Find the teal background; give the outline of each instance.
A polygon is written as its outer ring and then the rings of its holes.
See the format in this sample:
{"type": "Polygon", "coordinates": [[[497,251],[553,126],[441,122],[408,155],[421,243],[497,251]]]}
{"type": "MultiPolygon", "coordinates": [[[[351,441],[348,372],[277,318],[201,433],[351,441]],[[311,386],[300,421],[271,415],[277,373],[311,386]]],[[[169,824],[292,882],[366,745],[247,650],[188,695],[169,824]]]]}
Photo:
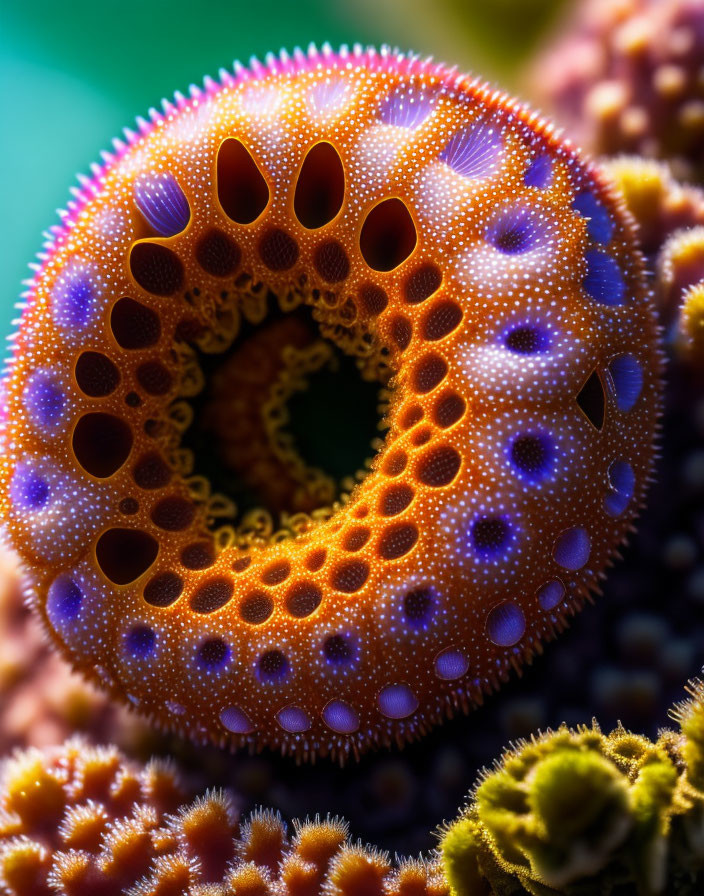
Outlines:
{"type": "Polygon", "coordinates": [[[499,79],[511,87],[517,64],[530,50],[560,0],[327,0],[168,0],[73,0],[69,4],[48,0],[3,0],[0,4],[0,100],[2,104],[0,151],[0,191],[5,212],[0,218],[0,334],[9,333],[21,280],[29,275],[27,266],[41,246],[41,232],[58,221],[55,210],[66,205],[77,172],[84,172],[122,129],[165,97],[233,63],[268,51],[328,41],[334,46],[343,42],[388,43],[419,51],[499,79]]]}
{"type": "Polygon", "coordinates": [[[58,221],[55,210],[69,201],[68,189],[110,143],[138,115],[178,89],[184,92],[207,73],[215,76],[219,68],[283,46],[306,45],[310,42],[379,41],[382,36],[366,23],[355,21],[354,6],[313,0],[291,2],[219,0],[184,2],[180,0],[108,0],[102,3],[77,0],[62,5],[52,0],[6,1],[0,5],[0,100],[2,107],[0,150],[0,190],[5,211],[0,220],[0,333],[8,333],[22,279],[28,276],[27,264],[41,247],[41,232],[58,221]]]}

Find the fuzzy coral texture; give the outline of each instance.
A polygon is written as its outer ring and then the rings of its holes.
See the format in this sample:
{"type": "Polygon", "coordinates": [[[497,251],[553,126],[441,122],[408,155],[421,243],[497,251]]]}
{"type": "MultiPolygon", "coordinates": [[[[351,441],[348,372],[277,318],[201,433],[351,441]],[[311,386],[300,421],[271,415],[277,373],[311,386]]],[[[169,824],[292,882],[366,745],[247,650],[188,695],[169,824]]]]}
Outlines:
{"type": "Polygon", "coordinates": [[[86,894],[146,896],[315,896],[324,892],[330,896],[446,896],[449,890],[436,860],[406,860],[393,867],[387,854],[350,841],[347,825],[336,817],[295,823],[291,834],[278,813],[262,809],[241,820],[231,793],[214,790],[184,805],[184,789],[172,764],[154,761],[140,768],[113,747],[93,747],[76,738],[59,747],[21,752],[6,760],[0,773],[0,884],[10,896],[82,896],[86,894]]]}
{"type": "Polygon", "coordinates": [[[527,892],[533,896],[631,893],[646,896],[665,893],[696,894],[704,885],[704,850],[701,843],[704,818],[704,687],[697,681],[692,686],[693,699],[679,707],[675,714],[681,723],[679,732],[664,730],[655,743],[620,727],[604,735],[595,724],[575,730],[563,727],[511,749],[478,786],[465,813],[444,832],[441,850],[453,894],[507,894],[527,892]]]}
{"type": "Polygon", "coordinates": [[[231,793],[214,790],[187,804],[184,786],[171,762],[155,761],[139,767],[113,747],[94,747],[76,738],[59,747],[15,753],[0,769],[0,882],[8,896],[80,896],[86,894],[144,896],[317,896],[504,896],[523,892],[539,896],[626,892],[644,896],[667,893],[696,894],[704,884],[704,684],[693,682],[692,697],[673,712],[681,731],[663,731],[655,742],[619,727],[606,736],[595,724],[575,730],[564,727],[516,746],[479,782],[464,813],[441,833],[440,851],[426,860],[404,859],[393,866],[385,852],[350,841],[347,825],[337,817],[294,822],[292,834],[276,811],[259,810],[242,820],[231,793]]]}
{"type": "Polygon", "coordinates": [[[638,157],[618,156],[603,161],[603,166],[617,187],[638,224],[641,246],[654,273],[653,283],[661,322],[665,329],[667,341],[680,358],[699,365],[704,345],[702,324],[704,317],[702,295],[704,276],[704,192],[700,187],[683,184],[674,178],[668,165],[638,157]]]}

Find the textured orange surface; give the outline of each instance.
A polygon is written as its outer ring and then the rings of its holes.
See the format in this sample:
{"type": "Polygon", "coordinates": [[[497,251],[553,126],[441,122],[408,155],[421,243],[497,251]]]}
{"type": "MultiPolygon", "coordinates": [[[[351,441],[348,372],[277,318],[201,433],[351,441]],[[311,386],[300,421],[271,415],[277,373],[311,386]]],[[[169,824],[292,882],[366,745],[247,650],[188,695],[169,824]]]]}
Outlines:
{"type": "Polygon", "coordinates": [[[391,860],[387,852],[352,841],[347,823],[338,817],[294,820],[290,829],[276,810],[258,809],[244,817],[231,791],[211,790],[186,804],[184,784],[171,764],[153,760],[144,767],[131,762],[114,746],[95,747],[75,738],[52,748],[18,751],[0,765],[0,879],[6,896],[122,896],[128,892],[143,896],[200,896],[213,893],[240,896],[450,896],[437,856],[391,860]]]}
{"type": "Polygon", "coordinates": [[[594,168],[531,112],[486,86],[416,58],[357,50],[294,55],[222,76],[151,116],[85,184],[48,246],[29,292],[5,385],[7,400],[0,500],[9,535],[32,575],[36,600],[49,632],[76,667],[162,725],[220,743],[266,745],[303,756],[356,753],[372,744],[406,741],[454,711],[471,707],[534,654],[579,608],[630,529],[650,473],[659,396],[657,332],[629,217],[594,168]],[[389,386],[388,431],[368,476],[344,501],[280,534],[217,524],[226,501],[212,494],[180,437],[192,422],[191,398],[202,388],[199,353],[227,353],[243,320],[257,324],[266,314],[266,290],[276,295],[283,314],[309,304],[323,334],[389,386]]]}

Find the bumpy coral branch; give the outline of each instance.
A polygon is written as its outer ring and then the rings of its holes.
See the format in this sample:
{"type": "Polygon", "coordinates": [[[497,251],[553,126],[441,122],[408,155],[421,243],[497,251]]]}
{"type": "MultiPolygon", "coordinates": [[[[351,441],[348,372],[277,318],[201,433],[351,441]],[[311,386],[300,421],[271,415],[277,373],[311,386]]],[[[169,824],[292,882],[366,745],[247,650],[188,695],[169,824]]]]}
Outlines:
{"type": "Polygon", "coordinates": [[[681,358],[699,363],[704,356],[704,191],[698,187],[685,185],[675,179],[668,165],[635,157],[621,156],[603,161],[603,168],[611,177],[638,224],[640,241],[654,276],[654,288],[661,320],[666,329],[669,342],[681,358]]]}
{"type": "MultiPolygon", "coordinates": [[[[700,281],[689,288],[684,295],[681,322],[681,333],[687,353],[696,358],[704,358],[704,281],[700,281]]],[[[702,241],[699,245],[704,247],[704,233],[699,237],[702,241]]]]}
{"type": "MultiPolygon", "coordinates": [[[[572,25],[562,30],[553,45],[538,58],[532,78],[534,95],[552,112],[574,140],[595,153],[609,155],[626,152],[668,161],[677,176],[700,181],[704,172],[704,82],[700,63],[704,52],[704,5],[698,0],[582,0],[572,25]]],[[[640,158],[618,158],[605,162],[639,224],[642,249],[653,261],[657,275],[655,287],[670,341],[681,356],[690,360],[703,358],[703,316],[704,231],[687,232],[679,229],[703,224],[704,195],[700,189],[676,185],[668,169],[640,158]]]]}
{"type": "Polygon", "coordinates": [[[701,176],[704,141],[704,85],[700,68],[704,45],[704,8],[699,0],[581,0],[574,23],[560,31],[553,46],[538,58],[533,80],[535,94],[578,143],[598,154],[625,152],[672,160],[679,174],[689,178],[701,176]]]}
{"type": "Polygon", "coordinates": [[[673,174],[669,164],[634,156],[621,155],[601,160],[602,166],[622,194],[629,210],[637,221],[639,244],[649,260],[658,253],[669,236],[678,230],[704,225],[704,192],[698,187],[682,183],[673,174]]]}
{"type": "Polygon", "coordinates": [[[12,896],[83,896],[87,894],[143,896],[311,896],[446,896],[449,892],[437,861],[407,859],[393,867],[386,853],[350,842],[347,825],[337,817],[294,823],[291,834],[277,812],[260,809],[241,821],[232,796],[227,791],[210,791],[188,805],[181,805],[186,794],[172,763],[155,761],[139,768],[113,747],[93,747],[78,738],[42,752],[32,748],[7,759],[0,770],[0,888],[12,896]]]}

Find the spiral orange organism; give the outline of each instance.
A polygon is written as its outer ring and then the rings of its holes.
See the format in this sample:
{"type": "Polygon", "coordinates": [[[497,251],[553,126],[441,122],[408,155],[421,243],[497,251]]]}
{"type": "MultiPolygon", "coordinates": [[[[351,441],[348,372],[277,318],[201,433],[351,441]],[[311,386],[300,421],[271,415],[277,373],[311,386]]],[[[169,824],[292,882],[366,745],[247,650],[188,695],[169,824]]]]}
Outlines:
{"type": "Polygon", "coordinates": [[[215,742],[274,746],[301,756],[357,753],[371,744],[411,739],[457,708],[467,709],[535,653],[582,603],[629,530],[649,477],[659,398],[657,331],[630,220],[598,172],[534,114],[483,84],[417,58],[382,51],[322,49],[241,67],[155,113],[86,180],[46,249],[30,288],[5,383],[7,409],[0,491],[8,536],[24,559],[46,627],[73,664],[164,726],[215,742]],[[364,481],[331,507],[284,515],[284,528],[271,533],[265,512],[217,527],[228,501],[212,492],[182,440],[190,425],[206,352],[228,358],[241,322],[266,326],[272,293],[281,318],[309,307],[320,332],[385,387],[387,432],[364,481]]]}

